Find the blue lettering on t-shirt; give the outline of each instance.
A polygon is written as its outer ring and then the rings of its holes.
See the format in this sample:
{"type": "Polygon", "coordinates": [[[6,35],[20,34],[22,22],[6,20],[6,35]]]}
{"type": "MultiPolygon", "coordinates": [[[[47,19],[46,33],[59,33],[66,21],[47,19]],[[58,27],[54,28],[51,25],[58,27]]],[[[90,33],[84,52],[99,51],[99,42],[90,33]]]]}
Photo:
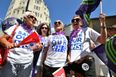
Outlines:
{"type": "Polygon", "coordinates": [[[78,35],[78,37],[75,37],[71,39],[71,50],[82,50],[83,45],[82,45],[84,40],[83,37],[84,39],[83,32],[82,30],[78,35]]]}
{"type": "Polygon", "coordinates": [[[72,50],[81,50],[82,48],[82,44],[80,43],[75,43],[77,44],[72,44],[71,47],[72,50]]]}
{"type": "Polygon", "coordinates": [[[71,41],[71,49],[74,50],[81,50],[82,48],[82,38],[76,38],[72,40],[71,41]]]}
{"type": "Polygon", "coordinates": [[[66,43],[67,45],[65,38],[55,38],[57,37],[53,38],[52,43],[52,50],[55,52],[65,52],[67,46],[66,43]]]}
{"type": "MultiPolygon", "coordinates": [[[[18,44],[26,37],[27,37],[28,34],[27,33],[23,31],[20,31],[15,34],[15,38],[14,42],[18,44]]],[[[32,46],[28,44],[26,45],[19,46],[22,48],[29,48],[29,46],[32,46]]]]}

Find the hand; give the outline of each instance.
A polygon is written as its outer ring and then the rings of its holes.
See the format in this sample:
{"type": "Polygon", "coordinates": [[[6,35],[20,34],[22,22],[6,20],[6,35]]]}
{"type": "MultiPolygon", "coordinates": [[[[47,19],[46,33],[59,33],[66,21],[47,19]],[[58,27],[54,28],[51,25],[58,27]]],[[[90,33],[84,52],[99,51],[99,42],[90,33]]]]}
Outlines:
{"type": "Polygon", "coordinates": [[[99,18],[101,27],[105,26],[105,18],[106,18],[105,14],[101,13],[100,14],[99,18]]]}
{"type": "Polygon", "coordinates": [[[41,47],[44,46],[40,43],[36,43],[36,45],[37,49],[43,48],[41,47]]]}
{"type": "Polygon", "coordinates": [[[37,51],[43,47],[44,46],[40,43],[36,43],[33,47],[32,45],[31,48],[33,51],[37,51]]]}
{"type": "Polygon", "coordinates": [[[17,47],[17,44],[8,42],[5,44],[5,47],[9,49],[17,47]]]}

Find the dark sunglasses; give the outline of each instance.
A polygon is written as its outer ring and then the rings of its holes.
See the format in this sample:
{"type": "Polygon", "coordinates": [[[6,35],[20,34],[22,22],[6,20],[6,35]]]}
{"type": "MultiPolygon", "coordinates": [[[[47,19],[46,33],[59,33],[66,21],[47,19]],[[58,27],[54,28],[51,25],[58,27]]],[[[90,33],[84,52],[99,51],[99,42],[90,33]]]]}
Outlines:
{"type": "Polygon", "coordinates": [[[26,17],[34,19],[36,22],[36,18],[33,16],[29,15],[26,17]]]}
{"type": "Polygon", "coordinates": [[[72,19],[71,22],[74,23],[75,21],[78,22],[81,20],[78,18],[75,19],[72,19]]]}
{"type": "Polygon", "coordinates": [[[41,29],[49,29],[46,27],[41,27],[41,29]]]}
{"type": "Polygon", "coordinates": [[[60,24],[62,23],[60,21],[58,21],[54,22],[55,26],[57,23],[60,24]]]}

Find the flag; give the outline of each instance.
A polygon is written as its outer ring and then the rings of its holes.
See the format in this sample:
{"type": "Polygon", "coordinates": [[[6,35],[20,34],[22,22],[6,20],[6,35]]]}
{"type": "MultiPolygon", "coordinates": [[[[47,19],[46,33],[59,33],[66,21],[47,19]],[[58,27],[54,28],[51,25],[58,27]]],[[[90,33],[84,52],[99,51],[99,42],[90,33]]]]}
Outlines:
{"type": "Polygon", "coordinates": [[[100,3],[101,0],[83,0],[79,8],[77,9],[76,14],[81,16],[83,23],[84,26],[89,26],[90,24],[90,18],[91,12],[92,12],[97,8],[100,3]]]}
{"type": "Polygon", "coordinates": [[[2,30],[3,32],[10,27],[17,24],[22,24],[22,20],[15,17],[8,17],[8,18],[1,22],[2,28],[2,30]]]}
{"type": "Polygon", "coordinates": [[[110,40],[106,42],[106,43],[99,46],[92,50],[93,51],[97,54],[97,55],[108,67],[110,69],[114,72],[116,73],[116,35],[110,39],[108,39],[110,40]]]}
{"type": "Polygon", "coordinates": [[[65,72],[63,67],[60,68],[53,73],[53,76],[56,77],[66,77],[65,72]]]}
{"type": "Polygon", "coordinates": [[[19,43],[19,47],[21,45],[32,43],[36,43],[40,42],[40,39],[37,33],[35,32],[32,33],[28,36],[22,41],[19,43]]]}

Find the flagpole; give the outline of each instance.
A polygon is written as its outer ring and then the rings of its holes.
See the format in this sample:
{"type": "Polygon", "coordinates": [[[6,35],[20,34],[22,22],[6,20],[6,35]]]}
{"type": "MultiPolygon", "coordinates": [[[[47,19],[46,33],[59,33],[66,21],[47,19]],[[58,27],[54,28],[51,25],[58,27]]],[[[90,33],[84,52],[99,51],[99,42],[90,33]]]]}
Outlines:
{"type": "Polygon", "coordinates": [[[100,2],[100,13],[102,14],[103,13],[102,8],[102,0],[100,2]]]}
{"type": "MultiPolygon", "coordinates": [[[[103,9],[102,4],[102,0],[100,2],[100,14],[104,13],[103,12],[103,10],[102,7],[103,9]]],[[[109,76],[112,77],[112,75],[110,69],[108,67],[109,76]]]]}

